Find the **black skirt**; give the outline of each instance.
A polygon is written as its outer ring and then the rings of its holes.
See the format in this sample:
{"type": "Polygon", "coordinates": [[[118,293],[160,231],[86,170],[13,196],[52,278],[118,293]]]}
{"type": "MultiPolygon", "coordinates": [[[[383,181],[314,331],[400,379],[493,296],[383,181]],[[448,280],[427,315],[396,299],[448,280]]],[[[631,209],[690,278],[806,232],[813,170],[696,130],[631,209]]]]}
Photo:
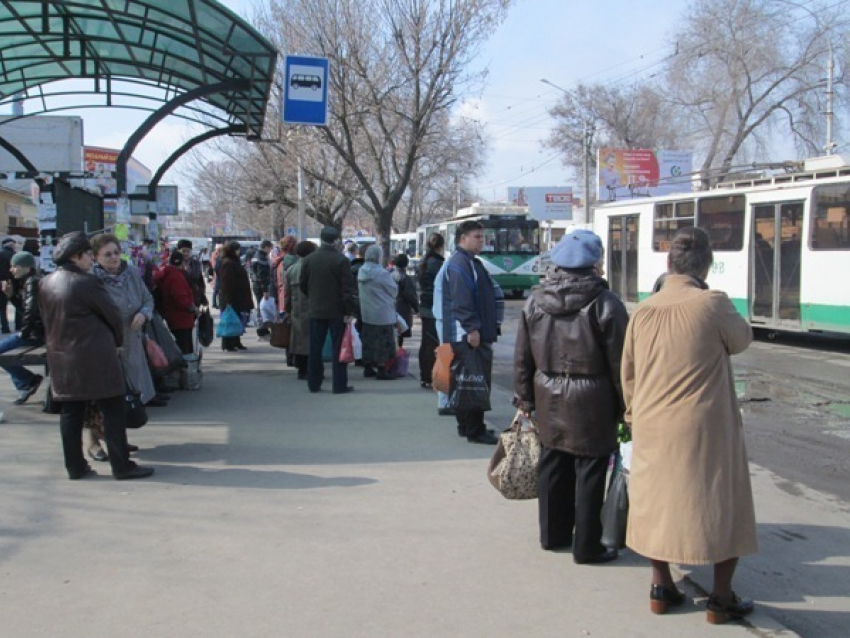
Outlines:
{"type": "Polygon", "coordinates": [[[395,358],[397,349],[394,325],[375,325],[363,322],[362,327],[361,339],[363,350],[363,359],[364,363],[381,365],[395,358]]]}

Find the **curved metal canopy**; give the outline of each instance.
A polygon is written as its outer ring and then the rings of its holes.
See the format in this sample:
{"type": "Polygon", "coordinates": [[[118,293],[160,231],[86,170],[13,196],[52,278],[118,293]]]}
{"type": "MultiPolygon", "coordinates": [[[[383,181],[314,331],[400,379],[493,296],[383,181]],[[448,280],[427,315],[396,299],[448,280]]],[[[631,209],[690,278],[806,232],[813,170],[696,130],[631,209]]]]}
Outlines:
{"type": "MultiPolygon", "coordinates": [[[[88,78],[93,82],[80,82],[70,89],[64,85],[55,95],[99,96],[99,100],[77,106],[105,106],[112,105],[112,82],[121,83],[121,96],[138,91],[135,97],[167,104],[185,92],[198,91],[199,99],[223,111],[225,116],[212,117],[248,138],[260,137],[275,72],[276,49],[250,25],[214,0],[0,0],[0,106],[37,98],[35,112],[45,113],[68,108],[61,103],[53,107],[47,98],[53,96],[43,87],[61,80],[88,78]],[[204,87],[225,86],[219,92],[203,92],[204,87]]],[[[203,109],[189,109],[189,119],[204,120],[203,109]]]]}

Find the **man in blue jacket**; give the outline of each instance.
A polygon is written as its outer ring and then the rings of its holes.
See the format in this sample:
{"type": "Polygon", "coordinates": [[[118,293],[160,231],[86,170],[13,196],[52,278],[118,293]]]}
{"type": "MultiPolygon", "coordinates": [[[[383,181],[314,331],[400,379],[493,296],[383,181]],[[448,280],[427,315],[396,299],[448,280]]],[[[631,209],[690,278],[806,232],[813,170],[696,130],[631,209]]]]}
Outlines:
{"type": "MultiPolygon", "coordinates": [[[[478,221],[465,221],[458,226],[455,239],[456,249],[444,266],[440,290],[442,343],[451,343],[456,353],[467,347],[479,349],[485,368],[485,378],[489,391],[491,380],[493,351],[492,345],[497,339],[499,328],[497,301],[499,294],[495,283],[477,256],[483,248],[484,242],[483,226],[478,221]]],[[[458,433],[472,443],[495,444],[498,439],[485,427],[483,411],[466,409],[460,404],[456,409],[458,433]]]]}

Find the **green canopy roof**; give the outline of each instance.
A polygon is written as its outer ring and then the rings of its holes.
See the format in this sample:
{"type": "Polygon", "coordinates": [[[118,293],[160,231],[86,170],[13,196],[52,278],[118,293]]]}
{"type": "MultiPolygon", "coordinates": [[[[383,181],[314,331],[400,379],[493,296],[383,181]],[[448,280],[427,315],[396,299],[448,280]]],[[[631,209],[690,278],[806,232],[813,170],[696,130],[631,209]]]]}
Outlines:
{"type": "MultiPolygon", "coordinates": [[[[117,106],[112,99],[120,94],[115,84],[121,83],[120,95],[156,101],[150,111],[188,91],[201,90],[202,100],[224,112],[215,118],[249,137],[260,137],[275,71],[276,49],[250,25],[214,0],[0,0],[0,106],[27,99],[41,113],[68,108],[51,102],[50,96],[92,96],[91,103],[77,106],[117,106]],[[73,83],[51,94],[49,84],[73,78],[87,78],[92,81],[73,83]],[[203,88],[220,84],[222,91],[203,94],[203,88]]],[[[187,107],[197,121],[205,121],[206,110],[197,105],[187,107]]]]}

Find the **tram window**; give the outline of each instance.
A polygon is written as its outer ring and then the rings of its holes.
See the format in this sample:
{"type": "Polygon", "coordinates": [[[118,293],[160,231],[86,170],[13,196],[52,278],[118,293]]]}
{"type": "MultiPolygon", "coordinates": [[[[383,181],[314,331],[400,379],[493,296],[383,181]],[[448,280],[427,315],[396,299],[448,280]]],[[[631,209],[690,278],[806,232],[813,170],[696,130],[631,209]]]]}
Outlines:
{"type": "Polygon", "coordinates": [[[742,195],[700,199],[699,204],[698,226],[706,231],[710,237],[712,249],[716,251],[740,251],[743,247],[745,208],[745,201],[742,195]]]}
{"type": "Polygon", "coordinates": [[[676,232],[681,228],[694,226],[694,201],[688,201],[659,203],[655,205],[655,213],[653,227],[653,250],[657,252],[665,252],[669,251],[671,241],[676,232]]]}
{"type": "Polygon", "coordinates": [[[497,237],[497,229],[485,227],[483,230],[484,234],[484,244],[482,250],[484,252],[496,252],[498,240],[497,237]]]}
{"type": "Polygon", "coordinates": [[[815,187],[814,194],[813,217],[811,227],[810,245],[812,250],[850,250],[850,187],[846,184],[815,187]]]}

